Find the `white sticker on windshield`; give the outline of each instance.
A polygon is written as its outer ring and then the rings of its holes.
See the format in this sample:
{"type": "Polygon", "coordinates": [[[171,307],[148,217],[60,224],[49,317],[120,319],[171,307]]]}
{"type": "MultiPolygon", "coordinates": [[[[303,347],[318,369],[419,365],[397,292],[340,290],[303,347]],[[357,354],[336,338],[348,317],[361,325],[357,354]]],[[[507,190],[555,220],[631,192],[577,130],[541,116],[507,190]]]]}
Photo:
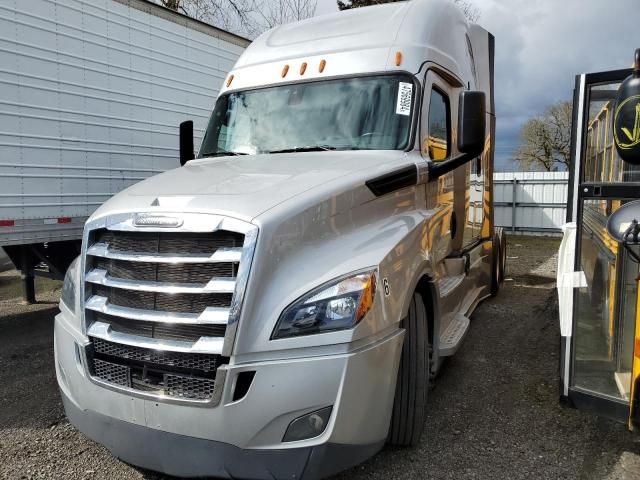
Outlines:
{"type": "Polygon", "coordinates": [[[413,85],[410,83],[400,82],[398,88],[398,93],[396,109],[396,114],[408,116],[410,114],[412,99],[412,93],[413,85]]]}

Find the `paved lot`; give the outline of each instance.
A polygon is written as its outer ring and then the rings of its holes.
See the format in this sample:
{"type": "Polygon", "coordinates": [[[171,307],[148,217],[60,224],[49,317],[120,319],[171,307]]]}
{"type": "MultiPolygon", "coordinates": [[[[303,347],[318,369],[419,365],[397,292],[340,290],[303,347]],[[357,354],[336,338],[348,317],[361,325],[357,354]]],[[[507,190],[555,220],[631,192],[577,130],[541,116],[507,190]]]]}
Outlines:
{"type": "MultiPolygon", "coordinates": [[[[640,479],[640,445],[624,426],[558,405],[558,345],[557,308],[554,286],[556,240],[518,237],[510,243],[508,278],[499,296],[483,303],[473,315],[471,331],[459,353],[446,364],[429,396],[429,413],[426,430],[419,448],[409,450],[386,449],[368,462],[340,475],[336,479],[522,479],[640,479]]],[[[59,289],[39,296],[43,303],[29,307],[21,306],[17,299],[0,301],[0,478],[62,478],[137,479],[158,480],[165,477],[134,469],[112,458],[104,448],[86,439],[65,421],[55,382],[52,347],[52,319],[57,310],[54,303],[59,289]]]]}

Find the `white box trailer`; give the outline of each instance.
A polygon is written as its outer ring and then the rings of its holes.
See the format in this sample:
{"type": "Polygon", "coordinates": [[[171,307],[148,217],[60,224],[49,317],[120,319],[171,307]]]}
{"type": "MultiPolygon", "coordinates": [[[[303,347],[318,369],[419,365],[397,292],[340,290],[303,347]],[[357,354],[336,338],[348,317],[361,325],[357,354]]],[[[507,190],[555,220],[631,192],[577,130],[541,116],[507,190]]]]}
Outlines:
{"type": "Polygon", "coordinates": [[[178,124],[187,119],[193,120],[197,145],[226,74],[250,41],[144,0],[26,0],[19,2],[0,2],[0,244],[29,279],[36,264],[47,265],[47,271],[55,275],[63,274],[68,264],[79,252],[83,224],[92,212],[114,194],[147,177],[178,166],[178,124]]]}

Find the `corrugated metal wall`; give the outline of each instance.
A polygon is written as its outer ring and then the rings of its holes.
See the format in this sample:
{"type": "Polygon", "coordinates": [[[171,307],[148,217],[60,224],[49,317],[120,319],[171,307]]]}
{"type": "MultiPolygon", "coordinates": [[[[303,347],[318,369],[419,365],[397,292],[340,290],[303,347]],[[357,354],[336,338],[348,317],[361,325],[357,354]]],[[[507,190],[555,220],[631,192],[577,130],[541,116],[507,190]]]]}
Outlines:
{"type": "MultiPolygon", "coordinates": [[[[197,147],[220,86],[248,41],[140,1],[124,0],[2,0],[0,4],[0,219],[20,219],[24,222],[50,217],[86,217],[113,194],[150,175],[178,166],[178,124],[187,119],[194,120],[197,147]]],[[[31,231],[37,230],[36,222],[32,222],[31,231]]],[[[74,229],[68,236],[78,236],[74,229]]]]}
{"type": "Polygon", "coordinates": [[[496,172],[494,176],[494,201],[495,207],[494,218],[496,226],[501,226],[513,233],[556,234],[561,233],[561,227],[566,221],[566,207],[568,188],[568,172],[496,172]]]}

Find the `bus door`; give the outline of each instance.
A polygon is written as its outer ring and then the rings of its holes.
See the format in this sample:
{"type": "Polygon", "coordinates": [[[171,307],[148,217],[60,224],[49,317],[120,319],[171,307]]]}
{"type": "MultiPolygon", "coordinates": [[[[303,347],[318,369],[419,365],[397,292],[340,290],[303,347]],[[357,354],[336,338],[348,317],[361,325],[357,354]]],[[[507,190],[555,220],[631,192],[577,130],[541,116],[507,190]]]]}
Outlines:
{"type": "Polygon", "coordinates": [[[616,99],[621,82],[630,74],[631,69],[609,72],[581,75],[576,78],[572,140],[573,162],[569,185],[568,222],[574,222],[576,227],[575,244],[568,246],[575,256],[572,293],[571,329],[563,334],[563,347],[562,370],[563,394],[575,407],[593,410],[601,415],[624,421],[629,419],[632,404],[634,379],[640,374],[640,361],[634,366],[634,353],[640,359],[640,339],[636,334],[636,317],[638,313],[638,264],[629,252],[607,229],[609,218],[622,206],[640,197],[640,167],[621,160],[615,146],[613,122],[616,99]]]}

